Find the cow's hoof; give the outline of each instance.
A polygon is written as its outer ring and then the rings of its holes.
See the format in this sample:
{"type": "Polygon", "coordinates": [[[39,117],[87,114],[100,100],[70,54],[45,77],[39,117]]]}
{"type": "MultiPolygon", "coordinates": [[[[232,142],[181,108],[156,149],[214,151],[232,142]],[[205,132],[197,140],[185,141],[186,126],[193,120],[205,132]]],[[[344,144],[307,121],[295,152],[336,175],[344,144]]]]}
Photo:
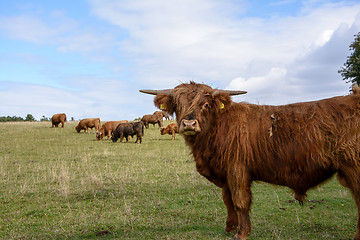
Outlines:
{"type": "Polygon", "coordinates": [[[232,240],[247,240],[247,239],[246,235],[245,237],[240,237],[237,233],[232,240]]]}
{"type": "Polygon", "coordinates": [[[237,225],[230,225],[230,224],[226,226],[225,229],[226,232],[236,232],[237,230],[237,225]]]}

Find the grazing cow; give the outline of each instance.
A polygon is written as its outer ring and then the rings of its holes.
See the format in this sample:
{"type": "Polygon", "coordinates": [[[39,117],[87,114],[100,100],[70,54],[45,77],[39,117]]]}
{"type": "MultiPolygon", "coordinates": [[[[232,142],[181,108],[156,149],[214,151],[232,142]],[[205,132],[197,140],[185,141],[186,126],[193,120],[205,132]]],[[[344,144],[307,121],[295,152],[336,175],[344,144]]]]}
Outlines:
{"type": "Polygon", "coordinates": [[[101,140],[104,136],[107,136],[107,140],[109,140],[112,134],[112,133],[120,123],[126,123],[129,121],[125,120],[120,120],[122,121],[109,121],[103,124],[99,130],[100,131],[96,132],[96,138],[97,140],[101,140]]]}
{"type": "Polygon", "coordinates": [[[135,143],[137,143],[139,139],[140,141],[140,145],[142,142],[142,137],[144,134],[144,125],[142,121],[138,121],[140,122],[122,123],[118,125],[113,133],[111,138],[113,142],[116,142],[120,137],[120,141],[121,143],[125,136],[126,142],[128,142],[129,138],[129,136],[133,137],[135,134],[137,137],[135,143]]]}
{"type": "Polygon", "coordinates": [[[358,209],[357,231],[354,239],[360,240],[360,87],[353,85],[353,94],[316,101],[277,106],[257,105],[253,104],[232,102],[230,95],[245,93],[241,91],[237,92],[214,89],[206,85],[191,82],[168,90],[141,90],[141,92],[156,95],[154,102],[157,107],[165,109],[170,114],[175,113],[180,132],[190,148],[196,164],[197,171],[217,186],[222,188],[223,199],[228,213],[225,231],[231,231],[237,229],[235,239],[246,239],[251,230],[251,225],[249,213],[252,198],[251,187],[252,181],[260,181],[289,187],[293,191],[295,199],[301,203],[305,200],[307,191],[324,182],[335,174],[342,185],[350,189],[358,209]]]}
{"type": "Polygon", "coordinates": [[[166,119],[166,120],[170,120],[170,118],[169,114],[163,111],[156,111],[152,114],[154,115],[158,114],[159,115],[166,119]]]}
{"type": "Polygon", "coordinates": [[[52,125],[52,127],[58,127],[60,123],[62,124],[62,128],[63,128],[66,121],[67,121],[66,119],[66,115],[65,113],[61,113],[59,114],[54,114],[51,119],[52,125]]]}
{"type": "Polygon", "coordinates": [[[85,118],[87,119],[82,119],[75,128],[78,133],[82,130],[83,130],[88,133],[89,133],[89,128],[95,128],[95,131],[98,132],[100,127],[100,118],[85,118]]]}
{"type": "Polygon", "coordinates": [[[178,127],[177,123],[170,123],[169,125],[165,127],[161,127],[160,131],[161,133],[161,135],[167,134],[172,135],[172,139],[175,140],[175,133],[178,133],[178,127]]]}
{"type": "Polygon", "coordinates": [[[151,115],[144,115],[141,120],[144,124],[147,129],[149,128],[149,125],[150,123],[154,125],[157,124],[158,124],[160,128],[161,127],[163,126],[163,116],[164,115],[155,113],[151,115]]]}

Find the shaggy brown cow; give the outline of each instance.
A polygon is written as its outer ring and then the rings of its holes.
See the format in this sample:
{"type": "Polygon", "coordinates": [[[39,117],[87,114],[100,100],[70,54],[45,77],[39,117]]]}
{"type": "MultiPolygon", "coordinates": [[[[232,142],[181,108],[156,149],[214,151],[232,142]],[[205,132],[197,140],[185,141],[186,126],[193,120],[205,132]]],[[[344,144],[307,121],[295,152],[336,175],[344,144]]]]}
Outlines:
{"type": "Polygon", "coordinates": [[[111,121],[104,123],[101,127],[97,133],[96,131],[96,138],[97,140],[101,140],[104,136],[107,136],[107,140],[109,140],[112,134],[112,133],[120,123],[126,123],[129,121],[125,120],[120,120],[122,121],[111,121]]]}
{"type": "Polygon", "coordinates": [[[144,115],[141,120],[144,124],[147,129],[149,128],[149,125],[150,123],[154,125],[157,124],[158,124],[160,128],[161,127],[163,126],[163,116],[164,115],[155,113],[151,115],[144,115]]]}
{"type": "Polygon", "coordinates": [[[87,119],[82,119],[75,128],[78,133],[82,130],[83,130],[88,133],[89,133],[89,128],[95,128],[95,131],[98,132],[100,127],[100,118],[85,118],[87,119]]]}
{"type": "Polygon", "coordinates": [[[134,136],[135,134],[137,137],[137,138],[135,142],[136,144],[140,139],[140,145],[142,142],[142,137],[144,134],[144,125],[142,121],[137,121],[139,122],[123,123],[119,124],[113,132],[112,136],[111,138],[113,142],[116,142],[120,137],[120,141],[121,143],[125,136],[126,142],[128,142],[129,138],[134,136]]]}
{"type": "Polygon", "coordinates": [[[175,133],[178,133],[178,127],[177,123],[170,123],[169,125],[165,127],[161,127],[160,131],[161,133],[161,135],[167,134],[172,135],[172,139],[175,140],[175,133]]]}
{"type": "Polygon", "coordinates": [[[170,120],[170,118],[169,114],[163,111],[155,111],[153,114],[153,115],[158,114],[167,120],[170,120]]]}
{"type": "Polygon", "coordinates": [[[52,127],[58,127],[60,123],[62,124],[62,128],[64,127],[64,123],[68,120],[66,120],[66,115],[65,113],[61,113],[59,114],[54,114],[51,119],[52,125],[52,127]]]}
{"type": "Polygon", "coordinates": [[[165,109],[170,114],[175,113],[179,128],[192,152],[198,172],[216,185],[222,188],[223,198],[228,213],[225,231],[238,230],[235,239],[246,239],[251,230],[249,211],[251,203],[251,185],[253,181],[261,181],[288,187],[293,190],[295,198],[301,203],[305,200],[307,191],[322,183],[335,174],[342,185],[349,188],[357,205],[358,221],[355,239],[360,240],[360,89],[357,85],[353,87],[353,94],[316,101],[291,104],[280,106],[269,106],[232,102],[230,96],[239,93],[213,89],[207,85],[190,82],[190,84],[182,84],[170,90],[143,90],[142,92],[156,95],[154,102],[157,107],[165,109]]]}

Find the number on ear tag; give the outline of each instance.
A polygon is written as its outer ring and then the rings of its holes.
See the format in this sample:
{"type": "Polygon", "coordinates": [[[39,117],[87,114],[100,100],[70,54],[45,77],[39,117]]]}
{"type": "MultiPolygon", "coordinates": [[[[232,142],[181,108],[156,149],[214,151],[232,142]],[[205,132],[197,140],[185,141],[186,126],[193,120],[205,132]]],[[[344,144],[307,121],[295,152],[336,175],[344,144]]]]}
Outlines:
{"type": "Polygon", "coordinates": [[[160,109],[162,110],[166,110],[166,105],[162,104],[160,104],[160,109]]]}

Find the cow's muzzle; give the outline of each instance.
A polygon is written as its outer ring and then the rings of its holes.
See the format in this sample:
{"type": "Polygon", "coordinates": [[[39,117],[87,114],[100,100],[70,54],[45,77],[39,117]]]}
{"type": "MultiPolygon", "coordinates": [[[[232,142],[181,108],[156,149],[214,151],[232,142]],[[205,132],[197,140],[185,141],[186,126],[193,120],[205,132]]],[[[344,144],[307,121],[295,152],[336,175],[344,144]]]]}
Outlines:
{"type": "Polygon", "coordinates": [[[180,133],[184,133],[186,135],[194,135],[200,132],[201,132],[201,127],[200,129],[199,122],[196,120],[187,120],[183,119],[180,124],[179,131],[180,133]]]}

